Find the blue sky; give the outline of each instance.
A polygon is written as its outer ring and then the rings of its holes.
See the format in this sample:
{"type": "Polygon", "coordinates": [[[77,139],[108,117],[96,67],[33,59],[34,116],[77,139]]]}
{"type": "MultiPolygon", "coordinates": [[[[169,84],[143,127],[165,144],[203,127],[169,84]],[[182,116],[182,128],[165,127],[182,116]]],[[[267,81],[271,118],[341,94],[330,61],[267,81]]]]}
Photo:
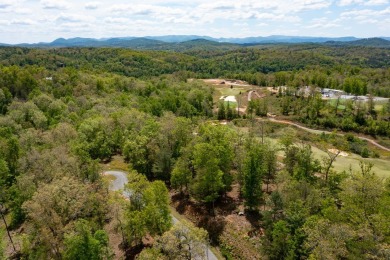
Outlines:
{"type": "Polygon", "coordinates": [[[133,0],[129,1],[119,0],[102,1],[64,0],[0,0],[0,43],[11,43],[51,41],[57,38],[86,37],[100,38],[113,37],[159,35],[205,35],[215,37],[237,37],[283,35],[308,36],[325,36],[329,37],[350,36],[363,37],[390,36],[390,0],[250,0],[246,1],[230,0],[219,1],[205,0],[167,0],[133,0]]]}

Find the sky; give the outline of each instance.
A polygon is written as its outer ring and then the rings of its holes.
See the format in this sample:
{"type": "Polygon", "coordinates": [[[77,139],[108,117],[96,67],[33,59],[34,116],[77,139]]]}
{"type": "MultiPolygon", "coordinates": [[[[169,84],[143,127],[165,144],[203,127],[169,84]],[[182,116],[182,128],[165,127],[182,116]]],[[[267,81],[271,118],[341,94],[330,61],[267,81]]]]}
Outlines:
{"type": "Polygon", "coordinates": [[[25,43],[50,42],[58,38],[69,38],[76,37],[99,38],[138,36],[183,35],[197,35],[217,37],[235,37],[239,38],[253,36],[285,35],[294,36],[323,36],[330,37],[353,36],[361,38],[381,36],[390,37],[390,0],[233,0],[216,1],[210,0],[127,0],[94,1],[72,0],[0,0],[0,43],[25,43]]]}

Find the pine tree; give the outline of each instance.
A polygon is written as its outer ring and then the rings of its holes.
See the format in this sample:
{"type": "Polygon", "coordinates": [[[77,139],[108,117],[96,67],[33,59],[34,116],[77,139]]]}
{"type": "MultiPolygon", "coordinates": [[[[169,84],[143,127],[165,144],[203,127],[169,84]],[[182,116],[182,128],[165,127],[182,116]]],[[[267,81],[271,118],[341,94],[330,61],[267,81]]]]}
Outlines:
{"type": "Polygon", "coordinates": [[[244,177],[243,196],[245,199],[245,205],[251,210],[255,209],[260,203],[260,200],[262,196],[262,177],[265,172],[265,154],[262,145],[257,142],[251,141],[244,168],[244,177]]]}
{"type": "Polygon", "coordinates": [[[218,107],[218,120],[222,120],[226,119],[226,111],[225,106],[223,101],[220,101],[218,107]]]}

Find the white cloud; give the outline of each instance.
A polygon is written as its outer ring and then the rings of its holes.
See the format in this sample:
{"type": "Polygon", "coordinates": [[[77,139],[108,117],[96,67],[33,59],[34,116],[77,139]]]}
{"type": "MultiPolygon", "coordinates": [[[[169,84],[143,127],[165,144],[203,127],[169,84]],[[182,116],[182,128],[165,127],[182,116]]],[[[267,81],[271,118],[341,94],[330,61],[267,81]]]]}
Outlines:
{"type": "Polygon", "coordinates": [[[250,25],[246,22],[236,22],[232,24],[235,26],[239,26],[246,27],[250,25]]]}
{"type": "Polygon", "coordinates": [[[99,5],[100,7],[100,2],[89,2],[84,5],[85,9],[93,10],[98,9],[99,5]]]}
{"type": "MultiPolygon", "coordinates": [[[[238,3],[234,1],[212,2],[214,3],[201,4],[193,9],[188,16],[195,18],[198,23],[211,23],[217,20],[229,20],[233,21],[252,20],[259,20],[259,22],[264,22],[265,20],[285,22],[297,22],[301,20],[295,13],[309,7],[302,6],[292,11],[287,11],[287,3],[280,0],[270,1],[255,1],[251,0],[244,3],[238,3]]],[[[327,2],[322,0],[309,0],[310,3],[327,2]]]]}
{"type": "Polygon", "coordinates": [[[65,22],[60,25],[60,28],[64,29],[65,28],[71,29],[72,28],[77,28],[81,29],[81,28],[85,29],[89,29],[90,31],[90,26],[89,24],[80,22],[81,23],[69,22],[65,22]]]}
{"type": "Polygon", "coordinates": [[[16,8],[12,8],[12,13],[17,14],[25,15],[29,15],[33,14],[32,10],[27,8],[21,7],[14,7],[16,8]]]}
{"type": "Polygon", "coordinates": [[[338,24],[339,20],[331,20],[331,21],[327,18],[326,17],[322,17],[322,18],[313,19],[310,23],[309,25],[305,26],[305,28],[311,29],[322,28],[320,29],[325,29],[339,27],[341,26],[338,24]]]}
{"type": "Polygon", "coordinates": [[[333,23],[315,23],[317,24],[313,24],[305,27],[311,29],[317,28],[321,28],[324,29],[331,28],[340,27],[340,25],[333,23]]]}
{"type": "Polygon", "coordinates": [[[26,3],[24,3],[28,0],[0,0],[0,12],[4,18],[9,15],[11,17],[7,17],[7,19],[14,19],[16,15],[31,15],[32,13],[31,9],[26,7],[26,3]]]}
{"type": "Polygon", "coordinates": [[[277,21],[294,22],[299,22],[301,19],[297,16],[290,16],[280,15],[282,14],[277,15],[269,13],[259,13],[255,15],[255,18],[260,20],[267,21],[277,21]]]}
{"type": "Polygon", "coordinates": [[[176,8],[161,6],[154,5],[138,4],[121,4],[117,5],[113,5],[109,10],[113,13],[119,14],[136,15],[143,16],[150,15],[153,17],[152,15],[162,15],[166,16],[171,15],[178,15],[183,14],[183,10],[176,8]]]}
{"type": "Polygon", "coordinates": [[[241,7],[240,4],[236,3],[237,2],[222,1],[219,1],[215,2],[209,2],[202,4],[199,5],[198,8],[208,10],[208,11],[215,10],[233,10],[241,7]]]}
{"type": "Polygon", "coordinates": [[[362,0],[340,0],[339,5],[342,6],[346,6],[354,4],[359,4],[363,2],[362,0]]]}
{"type": "Polygon", "coordinates": [[[250,5],[254,8],[263,9],[270,9],[275,11],[273,12],[287,14],[310,10],[317,10],[327,8],[332,4],[332,0],[293,0],[289,1],[277,0],[272,1],[252,1],[250,5]]]}
{"type": "Polygon", "coordinates": [[[93,17],[89,16],[73,14],[68,14],[62,13],[55,19],[57,22],[64,23],[74,23],[87,22],[91,22],[95,19],[93,17]]]}
{"type": "Polygon", "coordinates": [[[366,1],[365,4],[366,5],[370,5],[368,6],[373,5],[371,6],[378,5],[384,5],[389,4],[389,1],[387,0],[368,0],[370,1],[366,1]]]}
{"type": "Polygon", "coordinates": [[[64,10],[70,8],[70,4],[66,1],[62,0],[41,0],[40,2],[43,8],[46,9],[51,9],[64,10]]]}
{"type": "Polygon", "coordinates": [[[365,19],[361,21],[358,22],[361,24],[377,24],[379,21],[375,19],[365,19]]]}
{"type": "Polygon", "coordinates": [[[9,12],[13,11],[13,8],[17,7],[21,2],[23,0],[0,0],[0,12],[9,12]]]}
{"type": "Polygon", "coordinates": [[[104,19],[104,22],[112,24],[122,24],[129,23],[131,20],[127,18],[117,17],[108,17],[104,19]]]}
{"type": "Polygon", "coordinates": [[[0,9],[5,9],[11,6],[12,6],[12,1],[5,0],[1,0],[3,1],[0,1],[0,9]]]}
{"type": "Polygon", "coordinates": [[[29,19],[14,19],[16,20],[12,20],[11,23],[13,25],[21,25],[26,26],[33,25],[37,24],[36,21],[29,19]]]}
{"type": "Polygon", "coordinates": [[[317,10],[326,8],[332,5],[332,1],[328,0],[309,0],[301,1],[303,0],[293,1],[293,6],[295,4],[300,7],[300,10],[317,10]]]}
{"type": "Polygon", "coordinates": [[[389,22],[390,12],[389,0],[247,0],[243,1],[231,0],[130,0],[113,0],[109,1],[91,0],[0,0],[0,38],[2,42],[22,42],[31,41],[39,38],[43,41],[57,37],[99,37],[157,35],[170,34],[197,34],[221,37],[238,37],[277,34],[310,34],[314,36],[327,33],[331,34],[363,36],[374,35],[388,35],[389,22]],[[328,20],[311,19],[324,16],[328,20]]]}
{"type": "Polygon", "coordinates": [[[385,5],[389,3],[389,0],[340,0],[339,3],[340,6],[358,5],[374,6],[381,5],[385,5]]]}
{"type": "Polygon", "coordinates": [[[390,15],[390,7],[385,8],[387,9],[379,10],[365,9],[349,11],[341,13],[341,17],[343,18],[350,19],[354,19],[359,18],[357,19],[366,18],[371,18],[375,17],[384,16],[390,15]]]}

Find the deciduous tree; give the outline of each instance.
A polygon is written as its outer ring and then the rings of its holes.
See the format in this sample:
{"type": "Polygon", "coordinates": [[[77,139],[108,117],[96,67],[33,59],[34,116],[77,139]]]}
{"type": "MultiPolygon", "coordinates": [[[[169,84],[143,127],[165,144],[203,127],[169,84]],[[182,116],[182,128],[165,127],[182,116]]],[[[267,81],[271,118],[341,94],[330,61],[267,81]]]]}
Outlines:
{"type": "Polygon", "coordinates": [[[145,176],[135,173],[130,173],[129,182],[126,188],[126,190],[130,200],[130,204],[125,216],[125,227],[124,232],[130,246],[137,246],[142,242],[142,238],[148,233],[151,235],[161,235],[172,226],[172,221],[169,209],[169,200],[168,191],[165,185],[162,181],[156,181],[149,183],[145,176]]]}
{"type": "Polygon", "coordinates": [[[208,242],[207,240],[208,234],[204,229],[195,227],[192,223],[182,220],[177,223],[168,231],[164,233],[161,237],[157,238],[157,243],[153,246],[159,249],[163,254],[169,258],[176,259],[206,259],[208,242]]]}
{"type": "Polygon", "coordinates": [[[110,252],[108,242],[108,236],[104,230],[97,230],[93,233],[87,221],[80,219],[75,224],[75,231],[71,233],[65,235],[65,249],[63,255],[63,259],[67,259],[71,260],[75,259],[84,260],[97,260],[110,259],[112,258],[110,252]]]}

